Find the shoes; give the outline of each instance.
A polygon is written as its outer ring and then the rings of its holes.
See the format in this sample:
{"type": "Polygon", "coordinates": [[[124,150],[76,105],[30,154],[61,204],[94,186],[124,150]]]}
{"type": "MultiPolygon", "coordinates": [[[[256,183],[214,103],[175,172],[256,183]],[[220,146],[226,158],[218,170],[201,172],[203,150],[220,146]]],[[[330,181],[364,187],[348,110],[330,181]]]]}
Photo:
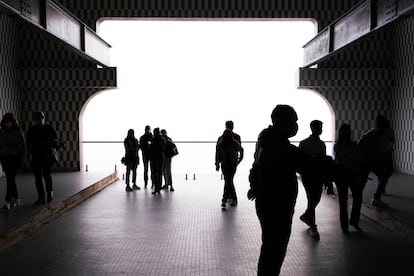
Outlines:
{"type": "Polygon", "coordinates": [[[163,189],[168,189],[168,185],[164,185],[160,188],[163,189]]]}
{"type": "Polygon", "coordinates": [[[21,203],[20,204],[20,199],[16,198],[18,199],[13,199],[11,205],[12,208],[15,208],[20,207],[21,203]]]}
{"type": "Polygon", "coordinates": [[[349,224],[352,226],[359,232],[362,232],[363,231],[361,227],[357,224],[349,224]]]}
{"type": "Polygon", "coordinates": [[[132,188],[135,190],[140,190],[141,188],[135,184],[134,183],[132,188]]]}
{"type": "Polygon", "coordinates": [[[221,203],[221,208],[224,209],[226,208],[226,203],[224,202],[221,203]]]}
{"type": "Polygon", "coordinates": [[[53,191],[52,191],[48,193],[47,198],[47,202],[50,203],[53,199],[53,191]]]}
{"type": "Polygon", "coordinates": [[[171,192],[175,191],[175,190],[171,185],[170,190],[171,192]]]}
{"type": "Polygon", "coordinates": [[[127,185],[125,190],[128,192],[133,191],[133,189],[128,185],[127,185]]]}
{"type": "Polygon", "coordinates": [[[315,227],[311,227],[309,230],[309,233],[311,237],[315,240],[319,241],[320,239],[320,235],[318,231],[316,225],[315,227]]]}
{"type": "Polygon", "coordinates": [[[311,220],[304,214],[303,213],[300,217],[301,222],[302,221],[310,227],[311,227],[313,226],[311,220]]]}
{"type": "Polygon", "coordinates": [[[380,199],[372,199],[371,201],[371,205],[378,207],[384,208],[388,208],[389,206],[388,204],[384,202],[380,199]]]}
{"type": "Polygon", "coordinates": [[[3,207],[3,209],[8,210],[12,209],[11,208],[11,203],[6,201],[3,207]]]}
{"type": "Polygon", "coordinates": [[[348,234],[349,232],[348,228],[342,228],[342,232],[345,234],[348,234]]]}
{"type": "Polygon", "coordinates": [[[237,200],[231,200],[230,205],[231,206],[237,206],[238,203],[237,200]]]}
{"type": "Polygon", "coordinates": [[[39,198],[32,204],[35,205],[41,205],[46,203],[45,199],[41,198],[39,198]]]}

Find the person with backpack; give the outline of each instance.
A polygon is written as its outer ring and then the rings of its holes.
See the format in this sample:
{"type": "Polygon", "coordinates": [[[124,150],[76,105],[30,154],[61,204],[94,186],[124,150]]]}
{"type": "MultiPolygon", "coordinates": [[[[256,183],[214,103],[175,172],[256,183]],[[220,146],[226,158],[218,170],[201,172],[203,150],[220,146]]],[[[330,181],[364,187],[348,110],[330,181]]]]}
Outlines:
{"type": "Polygon", "coordinates": [[[172,139],[167,135],[167,131],[164,129],[162,129],[161,132],[162,137],[166,140],[165,156],[165,160],[163,166],[164,184],[161,189],[170,189],[170,191],[174,191],[172,180],[171,166],[172,160],[173,157],[178,154],[178,151],[176,146],[172,139]]]}

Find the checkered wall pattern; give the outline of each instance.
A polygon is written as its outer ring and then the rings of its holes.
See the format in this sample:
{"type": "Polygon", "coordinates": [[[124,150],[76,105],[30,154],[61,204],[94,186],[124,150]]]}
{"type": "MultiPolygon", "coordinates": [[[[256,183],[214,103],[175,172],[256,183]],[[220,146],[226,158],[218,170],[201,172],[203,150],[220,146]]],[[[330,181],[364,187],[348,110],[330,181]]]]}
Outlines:
{"type": "Polygon", "coordinates": [[[318,68],[393,68],[393,58],[391,54],[392,48],[392,31],[389,27],[385,27],[372,33],[369,36],[357,41],[343,50],[340,50],[331,58],[318,64],[318,68]]]}
{"type": "Polygon", "coordinates": [[[162,0],[105,0],[95,1],[73,0],[58,0],[69,10],[92,28],[95,29],[97,20],[101,18],[116,17],[142,17],[161,18],[165,17],[174,18],[313,18],[319,21],[319,27],[323,28],[355,5],[359,0],[336,1],[318,0],[263,0],[259,1],[255,0],[172,0],[168,1],[162,0]]]}
{"type": "Polygon", "coordinates": [[[14,112],[20,121],[19,115],[20,107],[20,96],[17,83],[18,79],[18,53],[16,50],[18,47],[18,24],[8,16],[0,15],[0,99],[1,97],[0,106],[0,116],[7,112],[14,112]]]}
{"type": "Polygon", "coordinates": [[[61,42],[52,35],[22,20],[18,20],[20,24],[20,30],[19,34],[21,49],[20,47],[21,52],[19,54],[19,64],[20,68],[96,68],[96,64],[89,61],[68,49],[69,46],[61,42]]]}
{"type": "Polygon", "coordinates": [[[396,134],[396,144],[394,154],[394,163],[397,170],[414,175],[414,146],[413,141],[414,131],[413,127],[414,111],[414,37],[413,33],[414,27],[414,18],[410,17],[390,27],[382,29],[366,39],[362,40],[343,51],[335,55],[327,61],[320,64],[318,69],[300,69],[301,86],[317,90],[330,102],[335,112],[337,129],[343,123],[350,123],[354,130],[354,138],[358,139],[365,131],[371,128],[376,115],[380,113],[385,114],[390,120],[396,134]]]}
{"type": "Polygon", "coordinates": [[[353,69],[347,68],[324,68],[320,69],[312,68],[301,68],[299,72],[300,74],[299,78],[301,87],[313,88],[322,87],[388,87],[392,87],[395,83],[392,68],[357,68],[353,69]]]}
{"type": "Polygon", "coordinates": [[[390,115],[390,97],[389,88],[373,87],[369,89],[366,87],[338,87],[319,87],[314,89],[326,98],[331,105],[335,113],[335,123],[337,131],[343,123],[351,124],[353,132],[353,139],[357,140],[367,131],[374,127],[374,121],[377,115],[381,113],[389,117],[390,115]]]}
{"type": "Polygon", "coordinates": [[[392,43],[395,72],[396,83],[392,92],[393,97],[391,102],[392,118],[392,124],[395,131],[396,139],[396,145],[394,154],[396,167],[401,171],[412,174],[414,174],[414,85],[414,17],[410,17],[398,23],[392,30],[393,38],[392,43]]]}
{"type": "Polygon", "coordinates": [[[19,70],[20,74],[19,87],[29,91],[31,87],[46,88],[56,88],[56,94],[59,95],[61,88],[65,89],[69,87],[80,89],[87,88],[99,88],[103,89],[116,87],[116,67],[111,67],[107,68],[97,68],[93,69],[85,68],[28,68],[19,70]]]}
{"type": "Polygon", "coordinates": [[[60,88],[57,92],[57,88],[44,87],[40,88],[33,88],[28,91],[22,90],[23,96],[22,106],[23,114],[22,128],[27,130],[32,123],[32,119],[33,111],[41,110],[45,112],[47,122],[55,128],[59,138],[64,141],[67,146],[59,151],[61,161],[58,165],[59,169],[64,170],[80,170],[79,143],[79,118],[80,112],[87,99],[99,90],[93,88],[89,89],[85,88],[80,89],[65,87],[60,88]]]}
{"type": "Polygon", "coordinates": [[[326,69],[302,68],[300,71],[300,87],[312,89],[319,92],[331,104],[335,114],[335,125],[337,130],[343,122],[350,124],[353,130],[354,139],[357,140],[367,131],[373,127],[373,122],[379,113],[390,115],[390,106],[391,92],[394,82],[392,70],[375,68],[371,69],[352,69],[336,68],[326,69]]]}
{"type": "Polygon", "coordinates": [[[76,170],[80,169],[79,149],[79,116],[84,104],[94,93],[103,89],[116,87],[116,68],[77,69],[71,68],[62,69],[39,68],[35,69],[21,69],[21,76],[20,87],[22,95],[22,116],[24,120],[24,126],[27,130],[32,121],[32,111],[41,110],[46,113],[47,120],[56,130],[59,136],[66,144],[66,148],[60,151],[61,157],[61,161],[58,167],[70,170],[76,170]]]}

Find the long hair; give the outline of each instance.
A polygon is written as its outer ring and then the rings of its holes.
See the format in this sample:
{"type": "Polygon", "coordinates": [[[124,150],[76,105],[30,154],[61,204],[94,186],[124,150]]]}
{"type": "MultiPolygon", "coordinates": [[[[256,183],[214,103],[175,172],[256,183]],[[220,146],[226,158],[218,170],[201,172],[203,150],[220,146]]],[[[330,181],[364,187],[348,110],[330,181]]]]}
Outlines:
{"type": "Polygon", "coordinates": [[[6,122],[12,122],[13,126],[11,127],[16,128],[20,128],[19,124],[17,119],[13,113],[5,113],[2,118],[2,119],[0,123],[0,127],[3,129],[7,128],[6,127],[6,122]]]}
{"type": "Polygon", "coordinates": [[[338,131],[338,134],[337,143],[342,143],[351,141],[351,128],[349,124],[348,124],[345,123],[341,125],[338,131]]]}
{"type": "Polygon", "coordinates": [[[135,138],[134,131],[133,129],[129,129],[127,135],[127,137],[128,139],[135,138]]]}

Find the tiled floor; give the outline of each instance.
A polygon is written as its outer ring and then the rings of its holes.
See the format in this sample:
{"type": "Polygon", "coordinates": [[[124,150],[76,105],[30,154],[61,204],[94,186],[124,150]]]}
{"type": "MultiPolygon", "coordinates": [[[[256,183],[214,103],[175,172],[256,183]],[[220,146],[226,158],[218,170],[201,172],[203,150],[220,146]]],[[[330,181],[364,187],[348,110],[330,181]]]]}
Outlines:
{"type": "MultiPolygon", "coordinates": [[[[198,176],[196,180],[187,180],[179,175],[174,177],[176,192],[162,191],[161,195],[154,196],[148,188],[126,194],[122,181],[118,181],[14,246],[0,254],[0,275],[193,275],[230,276],[235,275],[255,275],[260,245],[260,229],[254,208],[254,203],[246,199],[248,184],[246,175],[237,175],[236,180],[239,205],[222,212],[220,204],[223,183],[218,175],[198,176]]],[[[361,225],[364,229],[363,233],[353,232],[345,236],[340,230],[338,218],[338,203],[335,198],[324,195],[317,210],[317,222],[321,236],[320,242],[313,241],[307,233],[307,228],[298,218],[306,204],[303,189],[300,189],[291,238],[281,275],[414,275],[413,259],[414,253],[414,243],[385,229],[380,225],[362,217],[361,225]]]]}

